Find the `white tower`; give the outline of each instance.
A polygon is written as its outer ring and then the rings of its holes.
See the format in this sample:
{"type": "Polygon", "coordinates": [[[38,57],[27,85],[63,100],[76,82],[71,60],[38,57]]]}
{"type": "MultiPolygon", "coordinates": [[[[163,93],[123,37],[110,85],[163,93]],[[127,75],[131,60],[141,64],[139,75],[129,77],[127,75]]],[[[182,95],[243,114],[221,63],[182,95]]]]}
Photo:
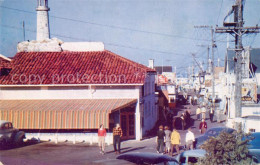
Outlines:
{"type": "Polygon", "coordinates": [[[37,15],[37,35],[36,39],[37,41],[41,41],[45,39],[49,39],[50,35],[49,30],[49,25],[48,12],[50,9],[48,7],[48,0],[37,0],[37,9],[36,7],[37,15]]]}

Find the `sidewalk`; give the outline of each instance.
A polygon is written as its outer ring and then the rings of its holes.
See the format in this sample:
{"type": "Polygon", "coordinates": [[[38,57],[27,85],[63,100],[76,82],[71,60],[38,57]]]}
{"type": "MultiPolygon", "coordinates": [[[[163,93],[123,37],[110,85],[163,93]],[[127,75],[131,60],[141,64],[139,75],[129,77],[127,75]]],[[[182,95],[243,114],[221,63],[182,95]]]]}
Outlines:
{"type": "MultiPolygon", "coordinates": [[[[121,153],[140,152],[151,152],[156,153],[156,145],[157,147],[156,138],[154,137],[140,141],[132,140],[125,141],[121,143],[122,151],[121,153]]],[[[194,120],[194,124],[192,127],[192,131],[195,135],[195,137],[200,136],[201,134],[199,130],[199,123],[201,122],[196,120],[196,110],[197,106],[187,105],[185,105],[184,108],[180,109],[179,110],[177,115],[179,116],[181,113],[185,112],[188,108],[189,107],[191,111],[191,116],[194,120]]],[[[111,160],[109,161],[115,160],[117,155],[114,154],[113,149],[113,145],[111,145],[107,147],[107,154],[102,157],[101,155],[100,160],[92,162],[98,163],[97,162],[102,163],[100,162],[107,164],[108,162],[105,163],[106,160],[111,160]]],[[[223,126],[226,124],[222,123],[219,123],[215,122],[211,123],[209,119],[208,113],[206,113],[206,121],[208,125],[208,129],[214,127],[223,126]]],[[[185,137],[187,130],[178,130],[181,136],[181,147],[182,149],[185,144],[185,137]]],[[[126,163],[125,161],[121,161],[117,160],[113,163],[119,164],[126,163]]]]}
{"type": "MultiPolygon", "coordinates": [[[[99,154],[99,147],[95,145],[91,145],[84,143],[78,143],[74,144],[69,142],[65,142],[56,144],[53,142],[43,142],[32,145],[28,145],[23,147],[7,150],[0,150],[0,161],[4,164],[12,164],[31,165],[35,164],[44,165],[50,165],[79,164],[83,164],[122,165],[131,165],[133,164],[126,161],[115,159],[119,155],[114,154],[113,145],[106,146],[105,155],[99,154]]],[[[147,138],[141,141],[131,140],[121,142],[121,153],[140,152],[149,152],[156,153],[156,148],[157,144],[155,136],[150,138],[147,138]]],[[[186,105],[178,112],[178,116],[179,115],[190,107],[191,113],[191,118],[196,119],[195,111],[197,106],[186,105]]],[[[199,136],[200,134],[198,127],[200,121],[195,121],[192,130],[194,132],[195,136],[199,136]]],[[[181,149],[185,142],[185,137],[187,130],[179,130],[181,137],[181,149]]],[[[224,126],[224,123],[216,123],[218,122],[211,123],[207,117],[208,128],[219,126],[224,126]]]]}

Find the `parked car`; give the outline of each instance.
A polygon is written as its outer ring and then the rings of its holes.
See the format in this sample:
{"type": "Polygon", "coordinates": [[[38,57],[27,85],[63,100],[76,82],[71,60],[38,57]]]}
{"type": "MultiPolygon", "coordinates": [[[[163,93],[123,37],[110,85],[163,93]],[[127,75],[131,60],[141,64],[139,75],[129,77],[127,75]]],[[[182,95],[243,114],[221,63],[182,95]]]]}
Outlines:
{"type": "Polygon", "coordinates": [[[248,147],[249,153],[252,157],[254,161],[255,162],[260,164],[260,132],[254,132],[256,133],[252,133],[251,136],[252,138],[253,136],[253,140],[249,141],[249,145],[248,147]]]}
{"type": "MultiPolygon", "coordinates": [[[[187,165],[194,164],[198,163],[199,159],[200,158],[204,158],[206,155],[206,151],[203,149],[197,149],[193,150],[188,150],[183,152],[176,157],[176,159],[179,163],[181,165],[187,165]]],[[[252,155],[253,160],[252,164],[257,163],[258,165],[259,161],[259,156],[260,150],[258,149],[256,153],[255,151],[257,150],[253,150],[253,152],[250,148],[249,151],[251,157],[252,155]]]]}
{"type": "Polygon", "coordinates": [[[179,163],[180,165],[184,165],[193,164],[197,163],[199,158],[205,157],[206,153],[206,151],[202,149],[196,149],[194,150],[188,150],[183,152],[176,157],[176,159],[179,163]]]}
{"type": "Polygon", "coordinates": [[[126,153],[118,156],[117,159],[125,160],[136,164],[150,164],[167,165],[177,165],[179,164],[177,160],[174,158],[167,155],[157,154],[159,153],[141,152],[133,152],[129,153],[126,153]]]}
{"type": "Polygon", "coordinates": [[[224,131],[224,132],[231,133],[232,133],[236,130],[231,128],[225,127],[213,127],[215,128],[211,128],[206,131],[206,133],[196,138],[195,139],[195,148],[199,149],[204,142],[206,141],[211,137],[217,137],[220,133],[224,131]]]}
{"type": "Polygon", "coordinates": [[[11,145],[15,145],[18,146],[22,144],[24,139],[25,139],[25,133],[23,131],[19,131],[18,129],[13,128],[13,127],[12,123],[7,121],[1,120],[0,121],[0,147],[6,147],[11,145]]]}

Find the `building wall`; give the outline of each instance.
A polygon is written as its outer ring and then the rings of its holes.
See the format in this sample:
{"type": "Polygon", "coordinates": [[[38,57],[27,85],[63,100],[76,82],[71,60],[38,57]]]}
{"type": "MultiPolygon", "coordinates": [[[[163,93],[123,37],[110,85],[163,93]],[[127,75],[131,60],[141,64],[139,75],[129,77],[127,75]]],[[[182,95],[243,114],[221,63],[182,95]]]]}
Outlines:
{"type": "Polygon", "coordinates": [[[257,83],[258,87],[260,87],[260,74],[258,73],[256,73],[256,77],[257,81],[258,85],[257,83]]]}
{"type": "Polygon", "coordinates": [[[147,76],[145,82],[144,87],[140,86],[86,86],[64,87],[17,87],[0,87],[0,99],[5,100],[19,100],[56,99],[102,99],[125,98],[137,98],[137,103],[135,112],[136,138],[137,140],[141,140],[146,131],[152,129],[157,120],[157,111],[155,105],[155,89],[154,85],[155,81],[155,75],[147,76]]]}
{"type": "Polygon", "coordinates": [[[0,99],[7,100],[24,100],[31,99],[29,100],[38,99],[92,99],[125,98],[138,98],[139,96],[139,88],[134,86],[128,87],[91,87],[87,86],[85,87],[4,87],[0,88],[0,99]]]}
{"type": "Polygon", "coordinates": [[[244,132],[249,133],[251,129],[255,131],[256,132],[260,132],[260,128],[259,127],[260,123],[259,119],[246,119],[248,118],[244,119],[243,118],[242,123],[244,132]]]}
{"type": "Polygon", "coordinates": [[[142,111],[143,121],[142,125],[143,125],[142,133],[143,135],[146,134],[147,131],[153,128],[158,118],[158,116],[157,118],[158,112],[155,105],[155,77],[154,75],[150,75],[146,77],[146,80],[144,86],[144,90],[143,94],[144,94],[143,98],[142,111]]]}

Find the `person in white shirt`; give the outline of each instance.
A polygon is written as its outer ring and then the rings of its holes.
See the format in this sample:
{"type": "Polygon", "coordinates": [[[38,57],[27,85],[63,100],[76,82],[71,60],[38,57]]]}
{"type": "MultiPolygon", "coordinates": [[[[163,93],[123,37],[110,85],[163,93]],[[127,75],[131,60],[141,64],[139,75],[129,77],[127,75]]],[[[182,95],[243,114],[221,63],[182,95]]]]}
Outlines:
{"type": "Polygon", "coordinates": [[[205,121],[206,117],[206,109],[204,105],[201,109],[201,119],[204,119],[205,121]]]}
{"type": "Polygon", "coordinates": [[[191,128],[188,128],[188,132],[186,134],[186,141],[185,139],[186,143],[186,147],[189,151],[189,149],[193,150],[193,142],[195,141],[195,137],[193,132],[191,132],[191,128]]]}

